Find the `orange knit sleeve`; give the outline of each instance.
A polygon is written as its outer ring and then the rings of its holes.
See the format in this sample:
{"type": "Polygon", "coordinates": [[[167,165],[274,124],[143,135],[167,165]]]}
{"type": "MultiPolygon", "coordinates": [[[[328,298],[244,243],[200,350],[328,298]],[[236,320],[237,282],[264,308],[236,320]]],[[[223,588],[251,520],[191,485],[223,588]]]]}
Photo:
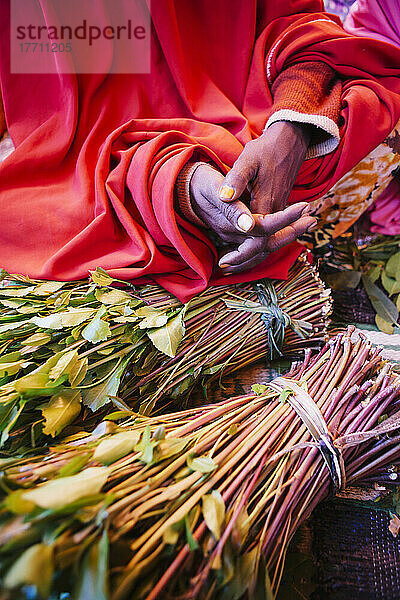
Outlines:
{"type": "Polygon", "coordinates": [[[324,63],[320,62],[306,62],[294,64],[281,72],[272,85],[273,105],[268,116],[266,128],[276,121],[289,121],[308,124],[312,126],[311,132],[312,136],[307,158],[325,155],[335,149],[340,141],[339,128],[342,83],[333,69],[324,63]]]}

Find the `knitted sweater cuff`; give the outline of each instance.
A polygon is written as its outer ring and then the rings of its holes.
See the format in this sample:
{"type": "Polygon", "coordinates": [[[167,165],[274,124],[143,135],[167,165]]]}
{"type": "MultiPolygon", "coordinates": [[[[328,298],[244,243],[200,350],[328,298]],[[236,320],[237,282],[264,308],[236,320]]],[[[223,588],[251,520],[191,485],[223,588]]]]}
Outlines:
{"type": "Polygon", "coordinates": [[[182,169],[178,175],[175,186],[175,190],[179,209],[182,215],[188,220],[194,224],[201,227],[208,227],[198,216],[194,211],[191,204],[190,191],[190,185],[192,176],[200,165],[209,164],[202,162],[188,162],[182,169]]]}
{"type": "Polygon", "coordinates": [[[321,62],[311,62],[309,63],[299,63],[285,69],[274,82],[271,89],[274,101],[264,131],[276,121],[288,121],[310,125],[311,140],[306,157],[308,159],[322,156],[331,152],[337,147],[340,141],[339,125],[340,109],[340,101],[342,85],[333,69],[321,62]]]}

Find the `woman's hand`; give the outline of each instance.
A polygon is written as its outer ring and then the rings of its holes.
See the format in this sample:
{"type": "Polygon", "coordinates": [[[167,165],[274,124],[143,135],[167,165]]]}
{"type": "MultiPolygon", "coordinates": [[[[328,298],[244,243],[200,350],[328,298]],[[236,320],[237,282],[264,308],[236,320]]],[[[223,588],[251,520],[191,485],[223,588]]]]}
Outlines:
{"type": "Polygon", "coordinates": [[[225,178],[219,194],[220,199],[226,202],[236,201],[247,190],[250,194],[250,208],[253,213],[270,214],[284,209],[298,173],[299,169],[305,158],[310,139],[310,135],[307,126],[303,126],[290,122],[283,121],[274,123],[258,138],[247,143],[242,152],[225,178]]]}
{"type": "Polygon", "coordinates": [[[315,219],[304,214],[307,209],[307,203],[300,203],[291,206],[282,211],[266,215],[252,214],[248,207],[240,200],[235,200],[228,202],[222,202],[219,198],[219,192],[224,179],[223,175],[210,166],[201,165],[196,170],[192,177],[190,185],[191,203],[193,209],[206,225],[218,235],[231,248],[219,261],[220,267],[231,273],[237,272],[248,269],[263,261],[269,253],[279,249],[295,240],[309,229],[316,223],[315,219]]]}

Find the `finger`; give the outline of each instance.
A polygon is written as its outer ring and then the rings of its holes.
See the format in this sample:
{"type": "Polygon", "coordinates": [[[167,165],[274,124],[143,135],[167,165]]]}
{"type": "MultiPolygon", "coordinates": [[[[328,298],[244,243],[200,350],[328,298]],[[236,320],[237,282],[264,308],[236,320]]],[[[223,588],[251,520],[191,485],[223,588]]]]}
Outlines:
{"type": "Polygon", "coordinates": [[[264,259],[267,254],[266,247],[266,239],[259,237],[248,237],[234,250],[225,254],[219,261],[219,265],[221,269],[232,270],[232,267],[237,267],[259,256],[259,262],[264,259]]]}
{"type": "Polygon", "coordinates": [[[247,206],[242,201],[235,201],[228,203],[219,203],[218,207],[221,212],[229,223],[242,233],[247,233],[252,230],[255,224],[255,219],[247,206]]]}
{"type": "Polygon", "coordinates": [[[257,254],[257,255],[246,261],[237,265],[230,265],[225,267],[222,272],[223,276],[231,275],[245,271],[247,271],[255,267],[264,261],[268,257],[269,253],[267,252],[262,252],[257,254]]]}
{"type": "Polygon", "coordinates": [[[283,210],[270,214],[256,215],[256,225],[253,232],[253,235],[271,235],[280,230],[288,226],[299,219],[303,216],[307,216],[308,212],[308,204],[304,201],[299,203],[295,204],[288,207],[283,210]]]}
{"type": "Polygon", "coordinates": [[[248,159],[245,152],[242,153],[235,162],[232,168],[225,177],[219,192],[219,198],[224,202],[231,202],[238,199],[245,191],[249,182],[254,178],[256,169],[254,162],[248,159]]]}
{"type": "Polygon", "coordinates": [[[271,252],[278,250],[294,241],[299,237],[308,231],[311,231],[317,227],[317,221],[314,217],[306,217],[302,217],[290,225],[278,231],[269,237],[267,241],[267,250],[271,252]]]}

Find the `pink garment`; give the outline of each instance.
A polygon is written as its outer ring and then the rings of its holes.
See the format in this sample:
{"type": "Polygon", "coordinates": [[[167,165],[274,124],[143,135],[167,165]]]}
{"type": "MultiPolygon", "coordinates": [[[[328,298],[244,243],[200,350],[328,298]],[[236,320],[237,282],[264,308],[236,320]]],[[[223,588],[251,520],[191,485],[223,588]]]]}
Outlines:
{"type": "Polygon", "coordinates": [[[400,235],[400,184],[399,180],[395,178],[391,182],[387,188],[380,195],[373,206],[369,215],[370,219],[373,224],[371,227],[371,232],[387,235],[400,235]]]}
{"type": "MultiPolygon", "coordinates": [[[[349,33],[359,36],[368,36],[400,47],[400,0],[357,0],[352,7],[344,23],[344,29],[349,33]]],[[[397,179],[393,179],[386,189],[382,192],[371,209],[369,216],[372,224],[371,231],[375,233],[390,235],[400,235],[400,184],[397,179]]]]}
{"type": "Polygon", "coordinates": [[[348,32],[354,35],[372,37],[379,40],[400,46],[400,0],[357,0],[351,8],[349,13],[344,23],[344,29],[348,32]]]}

